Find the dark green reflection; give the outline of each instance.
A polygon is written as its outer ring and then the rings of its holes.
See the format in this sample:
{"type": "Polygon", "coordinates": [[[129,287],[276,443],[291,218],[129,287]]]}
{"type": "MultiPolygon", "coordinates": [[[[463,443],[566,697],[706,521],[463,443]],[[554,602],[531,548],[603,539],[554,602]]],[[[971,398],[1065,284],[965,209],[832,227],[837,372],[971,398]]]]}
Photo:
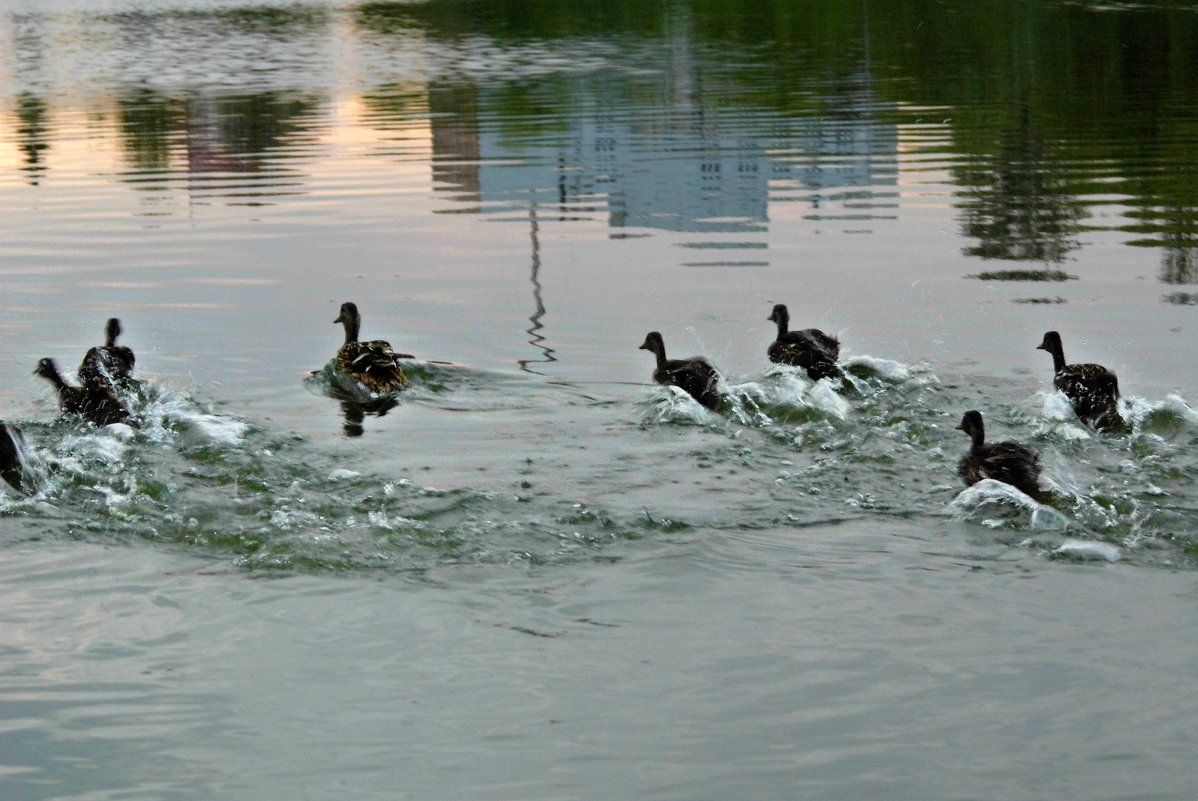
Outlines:
{"type": "Polygon", "coordinates": [[[44,99],[24,91],[17,97],[16,108],[20,122],[16,130],[19,140],[19,148],[23,157],[23,169],[30,185],[38,185],[46,167],[43,156],[48,147],[47,115],[48,107],[44,99]]]}
{"type": "MultiPolygon", "coordinates": [[[[983,259],[1055,264],[1076,257],[1088,227],[1120,225],[1132,243],[1161,250],[1160,280],[1172,284],[1194,283],[1198,231],[1198,14],[1191,3],[905,0],[432,0],[388,3],[112,14],[96,18],[114,52],[135,57],[148,41],[224,42],[246,36],[244,71],[261,79],[252,91],[198,85],[159,90],[142,85],[119,90],[120,129],[131,171],[144,174],[171,170],[256,172],[275,165],[317,123],[332,90],[313,54],[334,46],[360,57],[360,88],[370,110],[369,124],[382,128],[428,117],[431,123],[436,181],[469,211],[494,189],[481,165],[508,157],[554,164],[531,189],[542,214],[563,214],[598,195],[609,204],[612,226],[642,224],[702,231],[700,217],[740,218],[758,226],[768,221],[769,189],[787,181],[817,216],[828,196],[866,191],[864,217],[883,213],[874,189],[893,183],[893,158],[904,125],[934,127],[934,155],[947,162],[957,185],[965,253],[983,259]],[[689,154],[710,176],[744,170],[717,192],[680,191],[696,208],[637,208],[636,188],[617,197],[612,178],[632,141],[643,154],[689,154]],[[829,164],[858,170],[856,177],[830,176],[829,164]],[[1099,205],[1118,205],[1116,214],[1097,214],[1099,205]]],[[[45,128],[54,103],[41,88],[40,66],[50,49],[39,16],[21,19],[16,43],[17,87],[11,99],[29,180],[42,181],[54,135],[45,128]]],[[[669,185],[679,177],[646,169],[639,186],[669,185]]]]}
{"type": "Polygon", "coordinates": [[[252,173],[260,170],[281,150],[303,140],[310,127],[309,121],[324,104],[320,99],[279,92],[265,92],[251,95],[180,99],[142,88],[117,99],[119,127],[133,180],[146,181],[148,173],[163,179],[184,160],[188,174],[212,172],[252,173]]]}

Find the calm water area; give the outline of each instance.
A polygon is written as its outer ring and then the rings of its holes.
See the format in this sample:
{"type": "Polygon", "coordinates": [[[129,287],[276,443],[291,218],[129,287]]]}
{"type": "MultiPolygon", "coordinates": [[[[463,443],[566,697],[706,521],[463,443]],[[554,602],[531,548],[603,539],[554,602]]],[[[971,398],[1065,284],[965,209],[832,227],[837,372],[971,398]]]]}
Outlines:
{"type": "Polygon", "coordinates": [[[0,796],[4,801],[430,799],[1177,800],[1198,798],[1198,13],[1191,3],[727,0],[432,0],[412,3],[246,0],[0,0],[0,419],[25,431],[31,492],[0,492],[0,796]],[[52,388],[30,372],[52,356],[69,376],[115,316],[137,358],[132,424],[95,429],[59,414],[52,388]],[[340,397],[326,367],[342,341],[341,302],[359,305],[363,339],[386,339],[407,355],[412,384],[392,403],[363,408],[340,397]],[[968,408],[984,413],[989,438],[1022,441],[1042,455],[1044,505],[992,481],[966,490],[955,470],[969,440],[955,427],[968,408]],[[1052,384],[1052,358],[1035,346],[1057,329],[1070,362],[1100,362],[1118,373],[1128,432],[1102,436],[1083,426],[1052,384]],[[817,327],[840,337],[845,379],[818,381],[767,360],[773,304],[787,303],[794,328],[817,327]],[[656,329],[673,357],[703,355],[718,367],[731,404],[720,414],[652,381],[653,357],[637,346],[656,329]]]}

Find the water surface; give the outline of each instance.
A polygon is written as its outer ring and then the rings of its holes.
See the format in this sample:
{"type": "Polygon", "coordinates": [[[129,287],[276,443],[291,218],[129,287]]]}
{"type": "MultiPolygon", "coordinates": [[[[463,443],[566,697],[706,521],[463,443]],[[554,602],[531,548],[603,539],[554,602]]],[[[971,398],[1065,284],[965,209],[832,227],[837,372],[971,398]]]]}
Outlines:
{"type": "Polygon", "coordinates": [[[1,496],[0,782],[5,799],[318,798],[1192,798],[1198,785],[1192,664],[1198,514],[1194,369],[1198,17],[1186,4],[966,3],[598,3],[0,2],[0,418],[21,426],[37,459],[35,494],[1,496]],[[145,386],[131,398],[135,425],[96,431],[58,416],[49,388],[29,373],[44,355],[71,371],[117,315],[145,386]],[[323,370],[342,339],[336,310],[347,299],[362,308],[364,333],[411,354],[412,385],[393,406],[363,411],[338,400],[323,370]],[[967,440],[954,427],[967,408],[982,410],[991,436],[1027,442],[1042,453],[1046,506],[988,484],[965,492],[954,472],[967,440]],[[1035,347],[1046,330],[1060,330],[1070,361],[1098,361],[1118,372],[1130,433],[1103,437],[1083,428],[1051,385],[1051,360],[1035,347]],[[795,327],[817,326],[840,337],[846,380],[817,382],[766,360],[772,305],[788,303],[795,327]],[[703,354],[721,369],[732,409],[719,415],[650,382],[651,357],[636,345],[658,329],[672,356],[703,354]]]}

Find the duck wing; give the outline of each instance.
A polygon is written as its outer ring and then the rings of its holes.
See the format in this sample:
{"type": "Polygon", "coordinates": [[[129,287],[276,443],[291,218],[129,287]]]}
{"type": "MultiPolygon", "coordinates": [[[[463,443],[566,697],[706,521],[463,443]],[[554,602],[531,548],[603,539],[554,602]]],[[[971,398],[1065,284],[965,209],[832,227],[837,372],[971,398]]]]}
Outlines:
{"type": "Polygon", "coordinates": [[[702,358],[681,360],[668,360],[664,367],[655,371],[654,378],[659,384],[676,386],[684,390],[704,406],[714,410],[718,408],[720,400],[718,389],[719,377],[715,369],[702,358]]]}
{"type": "Polygon", "coordinates": [[[811,328],[794,331],[790,331],[779,340],[787,344],[801,347],[805,349],[819,351],[825,353],[829,359],[835,360],[838,358],[840,345],[838,339],[818,329],[811,328]]]}
{"type": "Polygon", "coordinates": [[[407,387],[409,382],[398,361],[399,355],[395,354],[388,342],[380,340],[346,343],[337,353],[336,364],[343,372],[359,381],[373,392],[393,392],[407,387]]]}
{"type": "Polygon", "coordinates": [[[1038,480],[1041,470],[1039,454],[1031,448],[1012,442],[1001,442],[990,445],[983,446],[980,461],[980,472],[985,476],[1011,485],[1038,500],[1039,496],[1038,480]]]}
{"type": "Polygon", "coordinates": [[[114,423],[124,422],[129,416],[128,410],[107,385],[99,384],[90,384],[83,387],[65,387],[60,392],[60,406],[63,413],[78,414],[93,426],[100,427],[114,423]]]}
{"type": "Polygon", "coordinates": [[[1054,386],[1069,398],[1077,414],[1085,423],[1093,425],[1101,421],[1115,411],[1117,401],[1120,396],[1116,375],[1105,367],[1095,364],[1080,364],[1063,367],[1054,377],[1054,386]]]}
{"type": "Polygon", "coordinates": [[[88,349],[77,372],[79,380],[86,385],[101,382],[107,384],[130,381],[135,359],[134,354],[130,348],[123,346],[99,346],[88,349]]]}
{"type": "Polygon", "coordinates": [[[814,381],[825,377],[836,378],[841,377],[842,373],[837,363],[839,352],[839,341],[817,329],[805,329],[798,331],[792,331],[771,343],[766,353],[772,362],[792,365],[804,368],[814,381]]]}

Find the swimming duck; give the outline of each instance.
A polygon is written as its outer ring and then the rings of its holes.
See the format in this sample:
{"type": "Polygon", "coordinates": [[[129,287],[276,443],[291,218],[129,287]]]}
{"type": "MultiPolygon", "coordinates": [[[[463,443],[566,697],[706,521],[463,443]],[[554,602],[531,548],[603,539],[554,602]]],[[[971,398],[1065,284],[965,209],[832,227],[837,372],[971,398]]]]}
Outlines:
{"type": "Polygon", "coordinates": [[[718,390],[719,377],[717,371],[705,360],[699,357],[682,360],[670,360],[666,358],[664,342],[660,333],[653,331],[648,333],[640,349],[650,350],[656,356],[656,368],[653,374],[654,380],[662,385],[676,386],[684,390],[704,406],[717,411],[722,398],[718,390]]]}
{"type": "Polygon", "coordinates": [[[113,423],[125,421],[130,416],[126,408],[106,384],[94,382],[81,387],[70,385],[62,378],[54,361],[49,358],[42,358],[33,373],[47,379],[58,392],[60,407],[63,413],[79,414],[91,425],[100,427],[113,423]]]}
{"type": "Polygon", "coordinates": [[[396,392],[408,386],[409,382],[398,361],[399,358],[413,358],[408,354],[395,354],[389,343],[382,340],[358,342],[361,318],[356,305],[350,301],[341,305],[340,313],[333,323],[343,323],[345,330],[345,342],[337,352],[334,359],[336,367],[345,374],[359,382],[372,392],[379,393],[396,392]]]}
{"type": "Polygon", "coordinates": [[[106,341],[104,345],[91,348],[86,353],[77,372],[79,380],[85,385],[97,382],[112,385],[126,385],[132,382],[132,372],[135,361],[134,353],[129,347],[116,345],[116,340],[122,331],[119,319],[110,317],[106,326],[106,341]]]}
{"type": "Polygon", "coordinates": [[[1125,424],[1117,409],[1119,391],[1116,374],[1099,364],[1066,364],[1060,334],[1055,331],[1047,331],[1038,349],[1046,350],[1052,355],[1054,364],[1054,387],[1068,397],[1081,422],[1101,431],[1120,430],[1125,424]]]}
{"type": "Polygon", "coordinates": [[[958,464],[958,473],[968,487],[987,477],[1013,486],[1036,500],[1041,499],[1038,481],[1040,473],[1040,462],[1038,453],[1029,447],[1012,442],[984,444],[984,425],[982,416],[976,409],[964,413],[960,424],[956,428],[971,436],[972,446],[958,464]]]}
{"type": "Polygon", "coordinates": [[[23,471],[23,454],[26,448],[22,432],[17,426],[6,423],[0,423],[0,476],[16,490],[22,491],[23,471]]]}
{"type": "Polygon", "coordinates": [[[777,323],[778,331],[775,341],[771,343],[767,351],[770,361],[804,368],[812,380],[818,380],[825,377],[838,378],[843,374],[836,362],[839,354],[839,343],[837,339],[815,328],[793,331],[788,331],[789,315],[786,305],[777,303],[767,319],[777,323]]]}

